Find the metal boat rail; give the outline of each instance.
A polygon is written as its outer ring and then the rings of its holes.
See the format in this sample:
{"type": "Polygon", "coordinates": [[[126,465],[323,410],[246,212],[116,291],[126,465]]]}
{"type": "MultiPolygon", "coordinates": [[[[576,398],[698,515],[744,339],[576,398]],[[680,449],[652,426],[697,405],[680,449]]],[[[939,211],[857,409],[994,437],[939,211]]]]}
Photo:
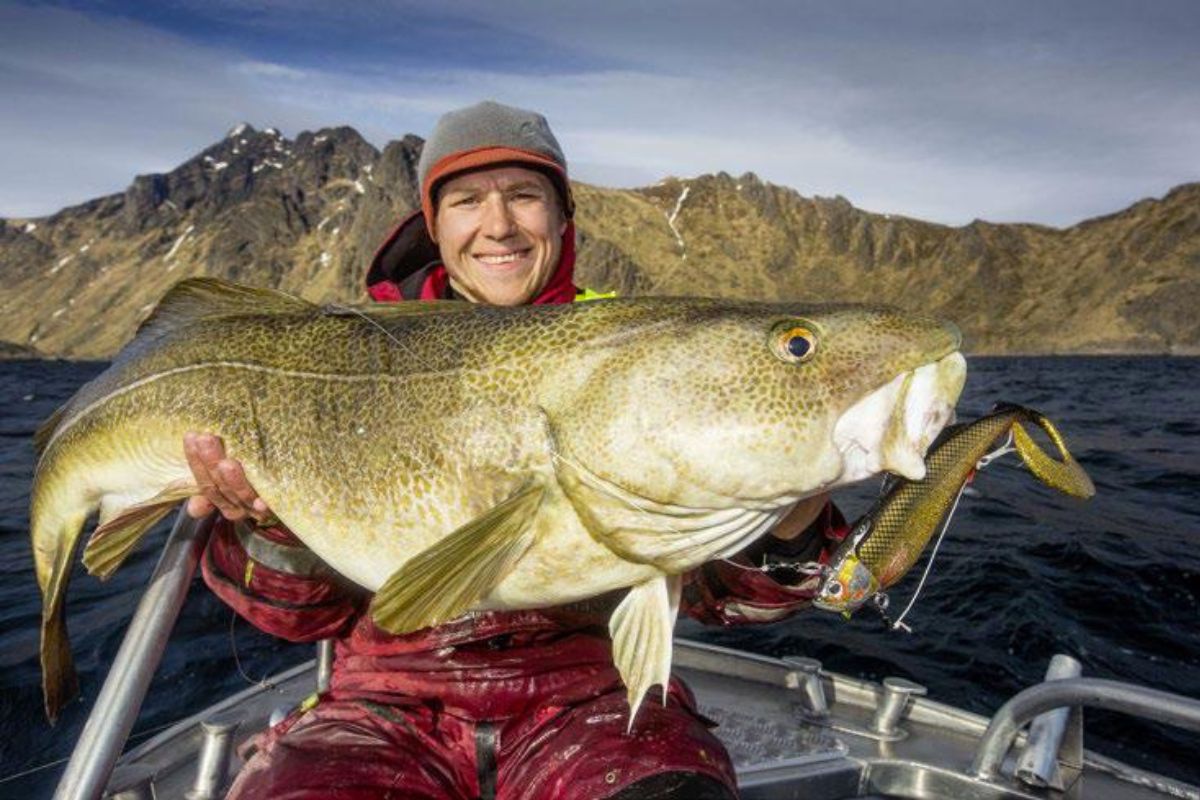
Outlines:
{"type": "Polygon", "coordinates": [[[1061,708],[1090,707],[1123,712],[1144,718],[1200,732],[1200,701],[1167,692],[1110,680],[1091,678],[1074,678],[1045,682],[1022,691],[1004,704],[993,717],[981,742],[972,770],[977,777],[986,780],[998,778],[1004,758],[1021,727],[1041,714],[1061,708]]]}

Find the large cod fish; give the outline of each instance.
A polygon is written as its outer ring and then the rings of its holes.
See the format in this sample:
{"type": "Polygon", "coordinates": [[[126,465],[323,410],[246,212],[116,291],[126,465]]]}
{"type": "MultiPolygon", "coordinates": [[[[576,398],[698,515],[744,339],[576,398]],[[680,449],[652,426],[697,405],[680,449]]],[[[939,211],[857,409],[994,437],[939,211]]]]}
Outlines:
{"type": "Polygon", "coordinates": [[[687,299],[627,299],[548,307],[497,308],[455,303],[410,303],[364,310],[317,306],[284,294],[197,278],[173,287],[110,368],[78,391],[40,430],[31,513],[33,548],[43,600],[41,652],[46,710],[51,720],[78,689],[64,620],[64,595],[81,529],[98,507],[100,524],[83,552],[88,571],[107,578],[149,528],[195,490],[183,453],[182,436],[191,429],[217,433],[279,519],[334,569],[375,594],[370,613],[381,628],[400,634],[444,622],[471,610],[545,607],[630,588],[610,620],[615,663],[627,687],[632,718],[649,687],[667,682],[682,574],[710,560],[730,556],[770,529],[801,498],[887,470],[915,481],[924,475],[923,451],[952,416],[966,373],[955,326],[887,310],[687,299]]]}

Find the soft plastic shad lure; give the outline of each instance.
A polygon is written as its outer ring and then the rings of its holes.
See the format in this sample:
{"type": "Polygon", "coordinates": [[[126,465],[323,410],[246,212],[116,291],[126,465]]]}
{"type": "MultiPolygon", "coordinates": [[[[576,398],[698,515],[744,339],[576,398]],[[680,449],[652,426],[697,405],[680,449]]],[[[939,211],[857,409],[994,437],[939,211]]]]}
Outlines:
{"type": "MultiPolygon", "coordinates": [[[[876,504],[859,519],[826,566],[814,605],[848,616],[870,601],[882,614],[887,606],[886,590],[897,583],[913,566],[938,529],[944,533],[963,490],[976,471],[1004,453],[1015,449],[1033,474],[1046,485],[1071,496],[1086,499],[1095,494],[1091,479],[1071,456],[1060,433],[1048,419],[1034,410],[1011,404],[999,404],[992,413],[973,422],[948,427],[931,447],[926,459],[926,476],[920,480],[895,479],[887,485],[876,504]],[[1058,449],[1062,461],[1053,459],[1042,450],[1022,427],[1021,421],[1031,422],[1043,430],[1058,449]],[[1000,449],[992,450],[1000,437],[1008,437],[1000,449]]],[[[901,627],[902,616],[891,627],[901,627]]]]}

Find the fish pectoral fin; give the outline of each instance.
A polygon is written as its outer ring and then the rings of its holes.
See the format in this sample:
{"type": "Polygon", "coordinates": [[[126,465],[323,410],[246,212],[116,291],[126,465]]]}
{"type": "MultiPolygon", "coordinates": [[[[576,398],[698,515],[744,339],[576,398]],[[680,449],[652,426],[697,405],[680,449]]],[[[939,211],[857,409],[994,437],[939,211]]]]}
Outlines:
{"type": "Polygon", "coordinates": [[[462,526],[441,541],[410,559],[383,584],[371,602],[370,613],[376,625],[392,634],[403,634],[448,621],[466,612],[498,584],[533,543],[534,531],[532,524],[544,495],[544,484],[532,479],[513,495],[483,515],[462,526]]]}
{"type": "Polygon", "coordinates": [[[129,555],[147,531],[170,512],[179,502],[199,493],[198,487],[190,482],[178,481],[170,484],[151,499],[125,508],[97,527],[86,544],[83,554],[83,563],[91,574],[107,580],[129,555]]]}
{"type": "Polygon", "coordinates": [[[669,684],[674,624],[678,611],[682,581],[679,576],[663,576],[633,587],[614,611],[609,623],[609,629],[613,644],[614,662],[626,686],[630,712],[627,731],[632,729],[634,718],[646,693],[655,684],[661,684],[665,703],[669,684]]]}

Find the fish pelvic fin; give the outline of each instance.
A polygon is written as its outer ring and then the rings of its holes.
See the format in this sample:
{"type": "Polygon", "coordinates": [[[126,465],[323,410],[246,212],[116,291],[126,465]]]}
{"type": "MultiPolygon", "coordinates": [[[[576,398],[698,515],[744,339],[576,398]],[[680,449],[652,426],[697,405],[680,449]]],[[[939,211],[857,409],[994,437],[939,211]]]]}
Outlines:
{"type": "Polygon", "coordinates": [[[1061,461],[1056,460],[1042,450],[1019,423],[1014,422],[1012,426],[1013,441],[1015,448],[1030,471],[1041,481],[1052,488],[1074,497],[1086,500],[1095,494],[1095,488],[1091,479],[1070,453],[1062,436],[1050,420],[1039,414],[1031,413],[1032,420],[1042,428],[1059,451],[1061,461]]]}
{"type": "Polygon", "coordinates": [[[510,497],[483,515],[467,523],[436,544],[411,558],[380,587],[370,605],[371,619],[382,629],[394,634],[401,634],[444,623],[466,612],[503,580],[535,540],[533,523],[546,489],[539,480],[531,480],[510,497]]]}
{"type": "Polygon", "coordinates": [[[108,579],[130,554],[146,533],[181,501],[201,492],[195,484],[185,481],[178,481],[170,484],[151,499],[125,508],[96,528],[84,549],[83,562],[89,573],[103,579],[108,579]]]}
{"type": "Polygon", "coordinates": [[[665,704],[669,685],[673,640],[673,630],[678,611],[682,579],[678,576],[662,576],[632,587],[613,613],[608,625],[613,644],[614,662],[626,686],[630,712],[627,732],[632,731],[637,712],[646,694],[653,685],[661,685],[665,704]]]}

